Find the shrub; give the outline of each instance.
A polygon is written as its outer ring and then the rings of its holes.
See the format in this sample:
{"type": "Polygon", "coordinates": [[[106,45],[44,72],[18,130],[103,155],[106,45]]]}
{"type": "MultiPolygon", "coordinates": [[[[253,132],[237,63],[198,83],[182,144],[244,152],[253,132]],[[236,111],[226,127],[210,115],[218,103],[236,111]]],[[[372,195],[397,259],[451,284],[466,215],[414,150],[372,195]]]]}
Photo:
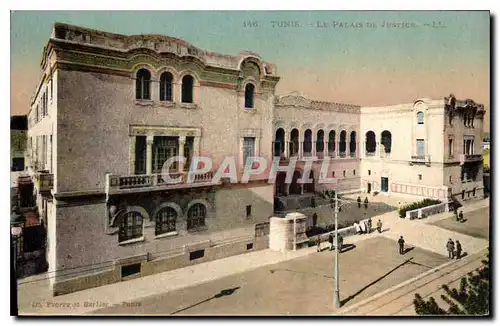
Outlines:
{"type": "Polygon", "coordinates": [[[442,202],[439,200],[431,199],[427,198],[423,200],[422,201],[413,203],[402,207],[398,210],[399,216],[401,218],[405,218],[407,210],[408,211],[409,211],[429,206],[439,204],[442,202]]]}

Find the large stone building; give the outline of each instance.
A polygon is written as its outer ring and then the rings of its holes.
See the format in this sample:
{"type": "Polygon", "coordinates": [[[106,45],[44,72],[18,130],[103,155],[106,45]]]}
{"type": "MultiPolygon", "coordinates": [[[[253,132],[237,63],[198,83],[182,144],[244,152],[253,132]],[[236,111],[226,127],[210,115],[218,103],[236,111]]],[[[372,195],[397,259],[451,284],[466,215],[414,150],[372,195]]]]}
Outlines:
{"type": "MultiPolygon", "coordinates": [[[[315,206],[317,193],[326,190],[408,191],[403,185],[423,185],[438,192],[421,192],[422,196],[447,198],[444,194],[459,194],[474,184],[459,182],[461,168],[467,181],[481,165],[470,148],[480,146],[470,138],[481,139],[481,108],[470,101],[418,101],[415,105],[378,108],[314,101],[295,93],[275,97],[275,87],[279,80],[275,65],[267,63],[255,53],[245,52],[235,55],[225,55],[204,51],[179,39],[155,35],[124,36],[63,24],[55,24],[41,61],[43,73],[33,98],[29,115],[28,148],[28,170],[34,178],[38,210],[47,227],[49,270],[54,293],[60,294],[164,271],[262,248],[268,247],[268,218],[276,213],[315,206]],[[276,184],[269,183],[266,177],[254,177],[247,183],[212,182],[214,172],[226,157],[236,157],[238,174],[242,174],[243,164],[248,156],[260,156],[270,162],[273,156],[281,156],[280,166],[298,160],[290,183],[285,182],[284,173],[277,173],[276,184]],[[162,167],[166,159],[176,155],[186,158],[186,162],[172,165],[170,175],[185,177],[193,156],[209,156],[213,162],[212,170],[194,176],[194,185],[183,181],[168,185],[163,178],[162,167]],[[384,136],[385,152],[380,156],[379,147],[364,142],[368,132],[384,136]],[[469,117],[469,112],[476,112],[476,128],[459,124],[460,116],[469,117]],[[303,185],[297,180],[306,174],[315,182],[303,185]],[[453,159],[447,151],[448,139],[453,139],[453,159]],[[335,178],[335,184],[321,184],[322,177],[335,178]],[[430,144],[421,153],[421,138],[430,144]],[[466,151],[458,143],[465,136],[466,151]],[[392,142],[387,148],[387,131],[392,142]],[[327,159],[327,169],[320,168],[327,159]]],[[[319,222],[309,214],[309,226],[319,222]]],[[[477,186],[473,196],[479,196],[481,188],[477,186]]]]}
{"type": "Polygon", "coordinates": [[[455,199],[459,201],[475,198],[482,198],[483,192],[482,161],[483,163],[482,146],[484,107],[471,100],[460,101],[452,95],[439,100],[421,99],[412,103],[381,107],[362,107],[361,112],[361,132],[364,137],[361,164],[362,187],[368,191],[403,193],[444,200],[455,199]]]}

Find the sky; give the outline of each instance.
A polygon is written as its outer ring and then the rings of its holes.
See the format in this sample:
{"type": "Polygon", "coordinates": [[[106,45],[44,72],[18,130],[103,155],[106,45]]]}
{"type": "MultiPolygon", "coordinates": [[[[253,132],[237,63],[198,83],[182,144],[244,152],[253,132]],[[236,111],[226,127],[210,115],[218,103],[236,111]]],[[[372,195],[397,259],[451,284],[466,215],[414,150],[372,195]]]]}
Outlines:
{"type": "Polygon", "coordinates": [[[245,50],[256,52],[266,61],[276,64],[278,74],[281,78],[275,93],[282,94],[297,91],[312,99],[370,106],[378,106],[412,102],[416,99],[424,97],[439,99],[452,93],[459,99],[470,98],[485,105],[488,112],[485,118],[485,131],[489,130],[490,84],[490,17],[487,11],[242,11],[153,11],[149,12],[105,11],[17,11],[11,13],[11,114],[26,114],[29,109],[29,101],[39,80],[41,55],[56,21],[121,34],[160,34],[180,38],[204,50],[226,54],[237,54],[245,50]]]}

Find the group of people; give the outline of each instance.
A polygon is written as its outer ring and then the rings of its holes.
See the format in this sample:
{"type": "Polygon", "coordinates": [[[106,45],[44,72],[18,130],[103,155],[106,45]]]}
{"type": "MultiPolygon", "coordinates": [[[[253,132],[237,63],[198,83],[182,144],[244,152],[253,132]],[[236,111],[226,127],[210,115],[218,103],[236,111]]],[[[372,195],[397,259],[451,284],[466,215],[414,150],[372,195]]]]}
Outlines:
{"type": "MultiPolygon", "coordinates": [[[[334,237],[333,233],[330,233],[329,236],[328,240],[330,244],[330,250],[334,250],[335,249],[334,242],[334,237]]],[[[339,248],[339,252],[341,252],[343,247],[343,238],[339,233],[338,238],[337,248],[339,248]]],[[[322,251],[321,246],[321,236],[319,235],[316,240],[317,246],[317,252],[318,252],[322,251]]]]}
{"type": "MultiPolygon", "coordinates": [[[[362,234],[366,233],[368,234],[372,232],[372,221],[371,216],[369,219],[363,222],[361,222],[355,221],[353,225],[355,227],[356,233],[357,234],[362,234]]],[[[380,219],[378,219],[376,227],[378,232],[381,233],[382,229],[382,223],[380,219]]]]}
{"type": "Polygon", "coordinates": [[[446,246],[449,256],[450,259],[455,259],[453,258],[460,259],[462,251],[462,247],[459,241],[460,240],[456,240],[456,243],[450,238],[447,243],[446,246]]]}
{"type": "Polygon", "coordinates": [[[456,207],[454,207],[454,214],[457,222],[460,222],[464,220],[464,217],[463,212],[464,211],[460,210],[459,214],[456,207]]]}
{"type": "MultiPolygon", "coordinates": [[[[364,200],[364,206],[366,210],[368,207],[368,199],[366,196],[364,200]]],[[[358,208],[361,208],[361,198],[359,195],[357,199],[358,208]]]]}

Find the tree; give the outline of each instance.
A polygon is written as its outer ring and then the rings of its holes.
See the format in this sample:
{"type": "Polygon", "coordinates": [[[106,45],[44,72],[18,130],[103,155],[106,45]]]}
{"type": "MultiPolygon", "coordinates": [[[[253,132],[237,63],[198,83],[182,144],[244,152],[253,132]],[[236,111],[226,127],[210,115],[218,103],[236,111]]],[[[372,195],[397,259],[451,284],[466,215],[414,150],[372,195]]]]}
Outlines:
{"type": "Polygon", "coordinates": [[[490,306],[489,298],[490,292],[490,287],[489,252],[486,259],[482,261],[483,266],[472,272],[468,273],[468,276],[461,279],[461,283],[458,290],[455,288],[451,289],[446,285],[442,285],[442,289],[446,292],[440,296],[449,306],[447,310],[440,308],[432,296],[427,302],[418,294],[415,294],[414,304],[415,310],[418,315],[488,315],[490,306]]]}

